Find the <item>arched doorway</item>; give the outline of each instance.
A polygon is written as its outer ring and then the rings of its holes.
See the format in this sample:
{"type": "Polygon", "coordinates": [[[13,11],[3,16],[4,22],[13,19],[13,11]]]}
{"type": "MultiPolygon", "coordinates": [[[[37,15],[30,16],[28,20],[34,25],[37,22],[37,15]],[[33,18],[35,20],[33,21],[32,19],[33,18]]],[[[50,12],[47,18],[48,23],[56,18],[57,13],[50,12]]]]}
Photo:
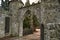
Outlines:
{"type": "Polygon", "coordinates": [[[35,33],[36,29],[40,29],[38,18],[37,19],[36,15],[33,14],[33,26],[34,30],[33,30],[35,33]]]}
{"type": "Polygon", "coordinates": [[[40,30],[38,30],[35,29],[40,29],[39,27],[40,27],[39,23],[39,19],[37,18],[40,17],[35,14],[35,11],[32,11],[28,10],[24,13],[23,18],[23,35],[26,39],[36,40],[40,39],[40,30]],[[37,31],[33,31],[35,30],[36,30],[37,31]],[[25,36],[26,36],[27,37],[25,37],[25,36]],[[31,37],[30,38],[30,36],[31,36],[31,37]]]}
{"type": "Polygon", "coordinates": [[[31,28],[31,11],[29,10],[28,9],[24,15],[23,26],[23,35],[27,35],[33,33],[32,29],[31,28]]]}

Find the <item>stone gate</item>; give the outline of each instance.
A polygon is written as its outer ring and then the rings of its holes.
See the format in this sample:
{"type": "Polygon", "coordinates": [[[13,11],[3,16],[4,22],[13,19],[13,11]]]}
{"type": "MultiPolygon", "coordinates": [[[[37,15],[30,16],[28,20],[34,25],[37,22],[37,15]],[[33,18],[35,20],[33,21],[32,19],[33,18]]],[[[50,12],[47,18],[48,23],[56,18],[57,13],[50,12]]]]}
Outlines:
{"type": "MultiPolygon", "coordinates": [[[[0,25],[1,27],[0,27],[0,31],[1,33],[0,33],[0,38],[2,35],[3,37],[7,35],[5,35],[5,18],[6,16],[5,15],[8,15],[7,17],[10,17],[10,30],[9,30],[9,36],[11,33],[12,35],[19,35],[19,36],[23,36],[23,20],[24,20],[24,16],[29,9],[31,11],[31,15],[35,14],[40,24],[44,24],[41,26],[42,28],[41,30],[42,33],[41,33],[42,35],[41,36],[42,36],[42,39],[41,40],[60,40],[60,36],[59,36],[60,35],[59,32],[60,32],[60,30],[59,30],[60,28],[59,27],[60,27],[60,1],[59,0],[41,0],[41,3],[33,4],[33,5],[23,6],[23,4],[21,3],[21,1],[20,2],[16,0],[16,1],[12,1],[12,2],[10,2],[10,4],[9,4],[9,11],[7,11],[3,9],[2,12],[4,15],[3,15],[0,17],[1,20],[0,20],[0,25]],[[42,31],[43,28],[45,29],[42,31]],[[45,36],[43,37],[43,36],[45,36]],[[5,14],[4,14],[5,13],[5,14]],[[43,26],[43,27],[42,27],[43,26]],[[44,38],[44,39],[43,39],[44,38]]],[[[32,27],[32,21],[31,21],[31,27],[32,27]]],[[[31,16],[32,17],[32,16],[31,16]]]]}

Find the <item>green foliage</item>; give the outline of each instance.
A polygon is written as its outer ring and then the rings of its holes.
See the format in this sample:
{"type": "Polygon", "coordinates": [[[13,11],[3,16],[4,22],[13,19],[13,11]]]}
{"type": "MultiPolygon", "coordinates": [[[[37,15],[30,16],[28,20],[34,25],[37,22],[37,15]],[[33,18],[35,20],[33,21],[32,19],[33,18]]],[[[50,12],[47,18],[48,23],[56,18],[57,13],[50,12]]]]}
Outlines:
{"type": "Polygon", "coordinates": [[[30,28],[30,20],[31,14],[30,16],[30,11],[28,10],[25,15],[25,18],[23,22],[23,28],[30,28]]]}
{"type": "Polygon", "coordinates": [[[29,28],[25,28],[23,31],[23,36],[30,35],[28,34],[33,34],[33,30],[29,28]]]}
{"type": "Polygon", "coordinates": [[[3,7],[6,11],[7,10],[9,9],[9,3],[8,5],[9,0],[5,0],[5,2],[2,0],[2,9],[3,7]]]}
{"type": "Polygon", "coordinates": [[[23,22],[24,26],[23,24],[23,28],[30,28],[30,19],[26,17],[24,21],[23,22]]]}
{"type": "MultiPolygon", "coordinates": [[[[28,10],[25,15],[25,18],[23,22],[23,28],[30,28],[30,26],[31,18],[30,20],[31,16],[30,11],[28,10]]],[[[39,26],[39,23],[37,18],[36,15],[33,15],[33,19],[32,17],[33,23],[34,28],[35,27],[39,26]]]]}
{"type": "Polygon", "coordinates": [[[39,26],[39,23],[37,18],[34,14],[33,17],[33,23],[34,27],[39,26]]]}

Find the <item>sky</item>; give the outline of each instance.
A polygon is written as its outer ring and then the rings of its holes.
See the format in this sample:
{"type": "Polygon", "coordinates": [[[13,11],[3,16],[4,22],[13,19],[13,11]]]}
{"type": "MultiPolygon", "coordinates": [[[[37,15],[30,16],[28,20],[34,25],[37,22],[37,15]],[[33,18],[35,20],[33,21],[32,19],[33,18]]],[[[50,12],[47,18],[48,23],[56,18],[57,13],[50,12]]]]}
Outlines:
{"type": "MultiPolygon", "coordinates": [[[[30,0],[30,4],[32,4],[32,2],[33,2],[37,3],[39,1],[37,0],[30,0]]],[[[26,0],[22,0],[25,5],[26,0]]],[[[1,0],[0,0],[0,4],[1,4],[1,0]]]]}
{"type": "MultiPolygon", "coordinates": [[[[30,0],[30,4],[32,4],[32,2],[38,3],[37,2],[39,1],[37,0],[30,0]]],[[[26,0],[22,0],[25,5],[26,0]]]]}

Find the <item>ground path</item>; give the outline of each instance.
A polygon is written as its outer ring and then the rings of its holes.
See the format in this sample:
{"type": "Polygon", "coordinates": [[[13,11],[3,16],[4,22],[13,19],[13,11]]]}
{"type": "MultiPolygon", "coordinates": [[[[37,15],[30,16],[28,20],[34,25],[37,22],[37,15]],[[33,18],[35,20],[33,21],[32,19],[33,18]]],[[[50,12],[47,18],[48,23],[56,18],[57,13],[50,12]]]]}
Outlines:
{"type": "Polygon", "coordinates": [[[35,29],[38,31],[36,32],[35,32],[32,34],[25,36],[21,38],[10,38],[0,39],[1,40],[40,40],[40,29],[35,29]]]}

